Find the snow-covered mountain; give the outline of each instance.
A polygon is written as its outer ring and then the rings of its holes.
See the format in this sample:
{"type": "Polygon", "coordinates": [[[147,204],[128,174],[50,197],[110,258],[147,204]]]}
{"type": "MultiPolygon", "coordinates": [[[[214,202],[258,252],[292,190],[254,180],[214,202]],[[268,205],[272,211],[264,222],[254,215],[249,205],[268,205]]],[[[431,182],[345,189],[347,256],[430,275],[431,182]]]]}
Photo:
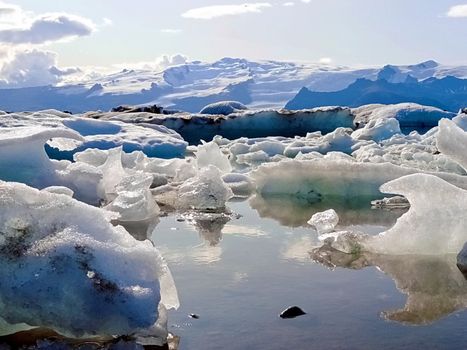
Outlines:
{"type": "Polygon", "coordinates": [[[322,92],[312,91],[306,87],[302,88],[294,98],[286,104],[285,108],[293,110],[306,109],[327,105],[341,105],[351,107],[358,107],[370,104],[393,104],[409,102],[432,106],[448,111],[455,112],[467,106],[467,79],[461,79],[451,76],[440,78],[429,78],[419,81],[415,78],[409,75],[404,82],[390,82],[382,76],[375,81],[363,78],[359,79],[342,90],[334,92],[322,92]]]}
{"type": "Polygon", "coordinates": [[[157,104],[169,108],[193,112],[197,112],[207,104],[223,100],[236,100],[250,107],[282,107],[304,87],[317,92],[328,92],[342,90],[359,79],[363,78],[371,80],[384,79],[392,83],[405,82],[409,76],[421,80],[433,77],[438,78],[449,76],[467,78],[467,66],[445,66],[433,61],[424,62],[416,65],[361,68],[325,65],[313,63],[300,63],[272,61],[252,61],[234,58],[224,58],[213,63],[194,61],[159,71],[149,69],[129,70],[125,69],[116,73],[78,80],[63,81],[59,86],[34,87],[0,90],[0,110],[37,110],[51,108],[79,112],[90,110],[107,110],[120,104],[157,104]]]}

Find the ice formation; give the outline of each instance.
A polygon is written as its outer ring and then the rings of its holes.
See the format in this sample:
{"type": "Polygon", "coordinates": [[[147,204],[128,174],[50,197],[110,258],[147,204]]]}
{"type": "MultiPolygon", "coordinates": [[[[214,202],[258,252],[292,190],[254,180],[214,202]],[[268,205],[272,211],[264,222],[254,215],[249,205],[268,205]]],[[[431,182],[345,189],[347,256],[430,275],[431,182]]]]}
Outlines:
{"type": "Polygon", "coordinates": [[[80,138],[64,135],[55,135],[56,140],[52,140],[47,147],[48,153],[53,157],[71,160],[73,154],[89,148],[109,149],[121,146],[126,153],[139,150],[151,157],[161,157],[170,158],[184,155],[187,144],[176,132],[162,126],[154,125],[139,125],[117,121],[94,120],[90,118],[72,117],[70,115],[51,110],[47,111],[31,113],[26,112],[3,115],[0,121],[0,126],[12,128],[37,126],[53,128],[61,128],[75,131],[75,135],[81,135],[80,138]],[[69,138],[75,138],[76,142],[70,142],[69,138]]]}
{"type": "MultiPolygon", "coordinates": [[[[155,115],[151,113],[105,113],[74,117],[55,111],[32,113],[4,114],[0,120],[0,179],[24,183],[37,189],[14,183],[0,182],[0,259],[6,280],[0,287],[0,322],[49,327],[74,336],[93,334],[124,334],[154,327],[155,320],[165,321],[163,306],[177,306],[176,295],[168,270],[158,252],[148,241],[138,242],[121,227],[111,225],[141,225],[144,240],[148,227],[153,227],[158,215],[173,212],[192,217],[191,222],[212,245],[219,242],[223,225],[228,221],[226,203],[233,197],[252,197],[250,203],[261,215],[284,221],[284,217],[296,211],[292,226],[304,225],[309,218],[328,247],[347,253],[377,253],[386,255],[459,253],[467,238],[464,234],[467,186],[465,117],[461,114],[452,121],[444,119],[434,128],[422,135],[416,131],[404,136],[399,125],[420,121],[420,107],[408,106],[369,106],[358,111],[362,121],[357,127],[354,123],[355,109],[330,107],[301,111],[248,110],[223,116],[191,115],[155,115]],[[381,197],[381,191],[404,196],[378,202],[385,206],[410,204],[410,210],[399,219],[394,227],[375,238],[354,231],[334,232],[339,219],[335,211],[327,210],[332,202],[364,201],[369,208],[370,201],[381,197]],[[166,128],[171,127],[195,141],[205,138],[212,141],[190,146],[175,132],[166,128]],[[78,304],[84,311],[70,313],[78,304]],[[109,319],[107,323],[98,323],[102,318],[109,319]],[[75,199],[95,205],[91,207],[75,199]]],[[[395,213],[367,216],[368,222],[395,222],[395,213]]],[[[351,224],[358,220],[351,214],[343,214],[340,224],[351,224]]],[[[433,110],[433,121],[443,114],[433,110]]],[[[465,252],[459,255],[459,262],[465,261],[465,252]]],[[[339,261],[348,261],[348,257],[340,254],[339,261]]]]}
{"type": "Polygon", "coordinates": [[[39,126],[22,126],[20,127],[2,127],[0,130],[0,178],[7,181],[18,181],[38,186],[44,184],[53,184],[57,179],[56,167],[54,163],[50,161],[44,150],[45,143],[50,139],[56,137],[66,137],[72,139],[81,140],[80,135],[74,131],[63,128],[51,128],[39,126]]]}
{"type": "Polygon", "coordinates": [[[364,249],[377,253],[398,255],[407,254],[426,254],[430,255],[445,254],[457,254],[462,248],[467,239],[467,233],[465,229],[467,225],[467,217],[465,213],[467,209],[467,191],[459,188],[435,176],[423,174],[415,174],[397,179],[382,186],[382,192],[401,195],[409,200],[411,206],[408,212],[399,219],[394,227],[379,235],[368,239],[363,242],[364,249]]]}
{"type": "Polygon", "coordinates": [[[263,109],[242,111],[225,116],[219,115],[209,115],[180,113],[172,115],[160,115],[148,113],[98,113],[88,114],[87,117],[102,120],[120,121],[164,126],[175,131],[191,144],[197,144],[201,140],[211,140],[217,135],[232,139],[244,137],[252,138],[257,137],[282,136],[293,137],[297,135],[304,135],[308,132],[319,131],[325,133],[332,132],[338,127],[352,128],[354,124],[354,116],[349,108],[341,107],[322,107],[308,110],[296,111],[263,109]]]}
{"type": "Polygon", "coordinates": [[[399,123],[396,118],[380,118],[370,120],[363,128],[359,129],[352,133],[352,137],[359,140],[373,140],[377,142],[388,139],[397,134],[401,134],[399,123]]]}
{"type": "MultiPolygon", "coordinates": [[[[362,163],[344,158],[338,159],[333,159],[332,154],[309,160],[292,160],[288,159],[273,163],[262,165],[252,172],[251,176],[257,185],[257,192],[264,196],[274,196],[283,195],[292,196],[312,202],[320,201],[324,197],[342,197],[346,198],[361,197],[377,197],[381,195],[379,187],[385,183],[403,176],[420,172],[418,169],[398,166],[388,163],[362,163]]],[[[459,187],[467,189],[467,178],[459,175],[446,173],[435,173],[441,178],[459,187]]]]}
{"type": "Polygon", "coordinates": [[[24,323],[29,325],[53,328],[63,334],[76,337],[95,335],[129,334],[139,330],[153,327],[158,318],[159,301],[168,308],[177,307],[178,303],[176,291],[168,268],[157,250],[149,241],[139,242],[133,238],[120,226],[113,226],[108,222],[116,215],[77,201],[66,195],[40,191],[18,183],[0,182],[0,257],[3,282],[0,286],[0,313],[3,319],[10,324],[24,323]]]}
{"type": "Polygon", "coordinates": [[[74,164],[64,161],[59,162],[49,159],[44,149],[44,144],[52,137],[65,137],[80,140],[80,135],[69,129],[36,126],[22,127],[0,128],[0,180],[21,182],[39,188],[54,186],[64,186],[70,188],[78,199],[95,204],[102,198],[102,191],[100,185],[102,174],[98,171],[84,164],[74,164]]]}
{"type": "Polygon", "coordinates": [[[201,170],[198,176],[188,180],[183,183],[178,190],[177,207],[186,209],[205,210],[221,209],[225,207],[227,200],[233,197],[233,193],[227,185],[223,182],[220,171],[216,166],[209,165],[209,166],[201,170]]]}
{"type": "Polygon", "coordinates": [[[433,107],[420,105],[415,103],[399,103],[401,104],[385,105],[380,105],[376,104],[372,105],[368,105],[353,109],[354,114],[356,115],[355,122],[359,124],[364,124],[381,119],[393,118],[397,120],[401,127],[432,127],[437,126],[439,121],[443,118],[447,118],[452,119],[455,115],[454,113],[441,110],[441,109],[433,107]]]}
{"type": "Polygon", "coordinates": [[[452,121],[445,119],[440,121],[438,134],[437,135],[437,146],[441,152],[447,155],[458,162],[467,172],[467,152],[465,151],[467,148],[467,132],[464,131],[452,121]]]}
{"type": "Polygon", "coordinates": [[[213,142],[205,143],[197,147],[197,151],[195,153],[198,168],[202,169],[210,165],[216,166],[220,171],[224,173],[228,173],[232,171],[232,167],[228,158],[220,149],[217,143],[213,142]]]}
{"type": "Polygon", "coordinates": [[[335,226],[339,223],[339,218],[334,209],[330,209],[325,211],[314,214],[308,222],[308,224],[314,226],[320,235],[328,233],[334,231],[335,226]]]}
{"type": "Polygon", "coordinates": [[[245,106],[245,105],[239,102],[233,101],[221,101],[223,102],[218,102],[210,104],[204,107],[200,112],[200,114],[223,115],[227,115],[238,112],[249,109],[245,106]]]}
{"type": "Polygon", "coordinates": [[[159,214],[160,210],[154,199],[150,190],[150,187],[153,181],[153,177],[149,174],[139,173],[133,173],[135,174],[125,176],[115,187],[116,197],[105,208],[120,214],[119,221],[145,221],[150,219],[159,214]]]}

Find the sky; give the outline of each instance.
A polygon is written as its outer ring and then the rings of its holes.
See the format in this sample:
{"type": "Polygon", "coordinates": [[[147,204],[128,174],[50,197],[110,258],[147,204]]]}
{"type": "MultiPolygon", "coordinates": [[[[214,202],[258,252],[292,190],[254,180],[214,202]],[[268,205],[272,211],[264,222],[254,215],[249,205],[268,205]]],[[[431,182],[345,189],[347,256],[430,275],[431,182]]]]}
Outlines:
{"type": "Polygon", "coordinates": [[[21,83],[21,79],[49,81],[71,73],[79,67],[94,66],[106,67],[131,65],[140,62],[156,62],[162,66],[180,62],[182,55],[192,60],[213,61],[226,56],[259,59],[318,62],[352,66],[371,66],[387,64],[411,64],[431,59],[447,64],[467,64],[467,0],[277,0],[250,2],[242,0],[100,0],[12,0],[0,2],[0,85],[21,83]],[[40,67],[59,67],[49,76],[41,76],[40,67]],[[33,64],[39,67],[36,71],[30,68],[33,64]],[[29,77],[20,77],[27,70],[29,77]]]}

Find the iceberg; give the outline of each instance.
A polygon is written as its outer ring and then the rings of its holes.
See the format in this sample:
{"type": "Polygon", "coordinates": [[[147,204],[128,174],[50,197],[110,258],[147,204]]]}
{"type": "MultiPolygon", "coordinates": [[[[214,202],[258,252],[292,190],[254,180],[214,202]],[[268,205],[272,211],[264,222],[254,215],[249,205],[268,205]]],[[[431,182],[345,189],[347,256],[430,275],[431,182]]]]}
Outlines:
{"type": "Polygon", "coordinates": [[[465,151],[467,148],[467,133],[458,126],[454,122],[447,119],[440,120],[438,135],[437,133],[436,140],[437,146],[441,152],[447,155],[456,161],[467,171],[467,154],[465,151]]]}
{"type": "Polygon", "coordinates": [[[238,112],[249,109],[245,105],[239,102],[235,101],[223,101],[219,102],[213,103],[204,107],[200,112],[200,114],[223,115],[227,115],[238,112]]]}
{"type": "Polygon", "coordinates": [[[434,107],[421,105],[416,103],[398,103],[400,104],[378,105],[368,105],[353,109],[356,116],[355,118],[355,122],[361,125],[380,119],[388,119],[393,118],[397,120],[401,127],[432,127],[437,126],[440,120],[444,118],[452,119],[456,114],[434,107]]]}
{"type": "Polygon", "coordinates": [[[74,136],[68,135],[55,135],[52,141],[47,144],[46,148],[50,158],[72,160],[74,154],[90,148],[96,148],[105,150],[121,146],[125,152],[129,153],[136,150],[143,151],[148,157],[155,157],[170,158],[183,156],[186,149],[187,143],[174,131],[159,125],[139,125],[117,121],[96,120],[77,116],[72,116],[52,110],[32,113],[27,112],[6,114],[0,119],[0,127],[6,128],[31,127],[35,126],[67,129],[75,132],[74,136]],[[68,139],[74,139],[73,143],[68,139]],[[81,135],[78,139],[76,135],[81,135]]]}
{"type": "MultiPolygon", "coordinates": [[[[397,166],[390,163],[362,163],[345,159],[334,159],[327,155],[322,158],[307,160],[286,159],[273,163],[264,164],[252,171],[250,175],[257,185],[257,192],[263,196],[292,196],[311,202],[321,201],[325,197],[340,197],[344,198],[367,197],[372,199],[381,196],[380,185],[407,175],[419,173],[419,169],[397,166]]],[[[431,172],[435,175],[458,187],[467,189],[467,177],[443,172],[431,172]]]]}
{"type": "Polygon", "coordinates": [[[66,336],[79,337],[99,335],[129,334],[154,328],[162,309],[178,307],[177,293],[169,269],[156,248],[148,241],[138,242],[120,226],[112,226],[109,221],[116,218],[116,214],[79,202],[65,194],[58,194],[34,189],[23,184],[0,182],[0,263],[3,277],[0,287],[0,315],[7,324],[25,324],[32,327],[44,327],[53,329],[66,336]]]}
{"type": "Polygon", "coordinates": [[[333,232],[335,227],[339,223],[339,218],[337,214],[334,209],[330,209],[325,211],[314,214],[308,222],[308,224],[314,226],[320,235],[328,233],[333,232]]]}
{"type": "Polygon", "coordinates": [[[393,227],[377,236],[368,238],[362,242],[362,247],[368,251],[383,254],[397,255],[410,254],[428,255],[451,254],[457,254],[462,248],[467,239],[467,233],[465,229],[467,225],[467,217],[465,213],[467,209],[467,191],[457,187],[433,175],[421,174],[414,174],[397,179],[383,185],[381,190],[386,193],[401,195],[408,199],[410,203],[410,210],[401,217],[393,227]]]}
{"type": "Polygon", "coordinates": [[[176,206],[181,209],[206,210],[215,210],[224,209],[227,201],[234,196],[230,188],[226,185],[222,179],[222,175],[219,169],[212,165],[209,166],[200,170],[199,174],[195,178],[189,179],[182,184],[178,189],[177,203],[176,206]]]}
{"type": "Polygon", "coordinates": [[[357,130],[352,133],[352,138],[360,140],[372,140],[378,142],[388,139],[397,134],[401,134],[399,123],[395,118],[381,118],[377,119],[373,119],[362,128],[357,130]]]}
{"type": "Polygon", "coordinates": [[[213,142],[204,142],[198,146],[195,155],[197,163],[198,168],[202,169],[210,165],[216,166],[220,171],[224,173],[228,173],[232,171],[232,167],[228,158],[225,154],[223,154],[217,143],[213,142]]]}
{"type": "Polygon", "coordinates": [[[179,113],[171,115],[164,115],[148,113],[96,113],[85,116],[89,118],[97,118],[98,120],[117,121],[147,125],[163,126],[173,130],[191,144],[197,144],[202,140],[211,140],[217,135],[230,139],[278,136],[293,137],[297,135],[305,136],[307,132],[320,131],[327,133],[334,131],[337,127],[354,128],[354,116],[349,108],[341,107],[321,107],[307,110],[292,111],[283,109],[276,110],[272,109],[246,110],[226,115],[214,115],[179,113]]]}
{"type": "Polygon", "coordinates": [[[102,190],[100,186],[102,175],[99,171],[84,164],[72,164],[68,162],[51,160],[45,152],[44,145],[50,138],[59,137],[66,137],[70,139],[80,140],[81,136],[73,130],[58,127],[54,128],[38,126],[26,126],[22,127],[8,127],[0,128],[0,180],[21,182],[37,188],[43,188],[53,186],[63,186],[72,190],[76,198],[88,203],[97,204],[102,197],[102,190]]]}

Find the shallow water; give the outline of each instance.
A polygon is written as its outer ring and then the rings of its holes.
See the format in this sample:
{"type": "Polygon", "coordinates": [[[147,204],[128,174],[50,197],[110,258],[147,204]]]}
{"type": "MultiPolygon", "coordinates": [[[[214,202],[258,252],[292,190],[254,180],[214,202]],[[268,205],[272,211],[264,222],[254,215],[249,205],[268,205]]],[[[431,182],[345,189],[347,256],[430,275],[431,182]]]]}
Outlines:
{"type": "MultiPolygon", "coordinates": [[[[305,223],[314,212],[330,208],[330,203],[307,206],[278,198],[272,199],[254,198],[246,202],[231,202],[228,207],[240,217],[227,220],[180,221],[180,217],[170,216],[162,219],[150,236],[163,253],[171,268],[180,296],[181,308],[169,314],[169,331],[180,338],[179,349],[420,349],[463,349],[467,343],[467,314],[462,311],[467,304],[467,286],[464,278],[455,265],[455,257],[371,257],[363,263],[353,261],[352,268],[337,268],[333,270],[312,261],[309,252],[317,242],[317,233],[305,223]],[[308,313],[298,318],[285,320],[277,317],[282,310],[294,304],[308,313]],[[199,315],[199,319],[189,318],[190,313],[199,315]]],[[[393,225],[400,213],[369,209],[368,204],[355,203],[332,203],[341,218],[339,229],[353,228],[368,233],[376,234],[393,225]]]]}
{"type": "MultiPolygon", "coordinates": [[[[139,239],[150,238],[159,248],[169,264],[177,286],[181,303],[180,310],[169,312],[169,331],[174,335],[169,349],[443,349],[463,349],[467,343],[467,313],[463,311],[467,306],[467,281],[457,268],[455,256],[396,256],[364,255],[357,257],[339,254],[332,255],[320,264],[313,248],[320,245],[317,233],[305,223],[316,212],[334,208],[341,218],[337,230],[356,230],[371,234],[376,234],[392,226],[404,211],[371,210],[368,198],[343,202],[338,199],[311,204],[284,197],[267,198],[253,197],[248,200],[229,202],[230,215],[170,215],[145,226],[126,227],[139,239]],[[295,305],[303,309],[306,315],[291,319],[281,319],[278,314],[286,308],[295,305]],[[195,314],[200,318],[192,318],[189,314],[195,314]]],[[[36,339],[49,339],[47,344],[64,348],[63,344],[75,344],[40,332],[35,331],[13,338],[1,338],[0,343],[28,345],[39,344],[36,339]]],[[[92,340],[88,348],[113,347],[116,343],[127,340],[117,339],[109,343],[92,340]]]]}

